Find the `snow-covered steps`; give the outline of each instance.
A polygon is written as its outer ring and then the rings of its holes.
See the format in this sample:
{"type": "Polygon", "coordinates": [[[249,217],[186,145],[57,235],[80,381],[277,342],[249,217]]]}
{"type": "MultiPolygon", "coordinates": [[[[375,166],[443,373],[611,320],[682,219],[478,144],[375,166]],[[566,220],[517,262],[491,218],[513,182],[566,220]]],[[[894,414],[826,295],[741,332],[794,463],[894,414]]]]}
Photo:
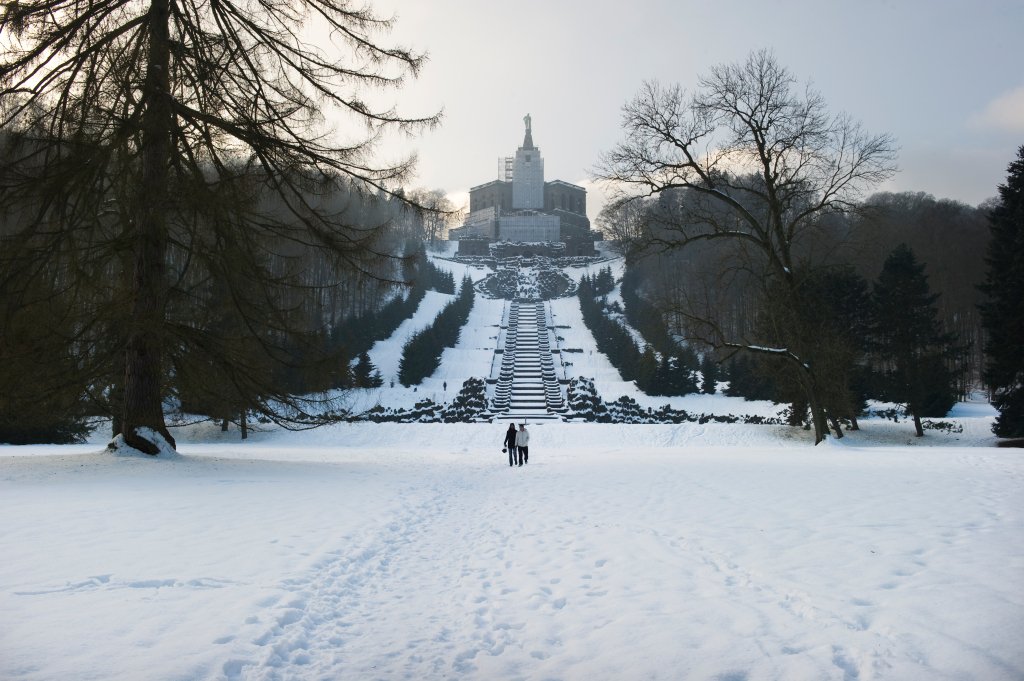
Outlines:
{"type": "Polygon", "coordinates": [[[503,312],[502,325],[507,327],[501,335],[502,343],[496,354],[501,356],[500,365],[492,367],[492,382],[496,383],[492,401],[492,408],[500,418],[531,419],[560,418],[568,410],[552,358],[549,317],[545,303],[538,301],[513,301],[503,312]]]}

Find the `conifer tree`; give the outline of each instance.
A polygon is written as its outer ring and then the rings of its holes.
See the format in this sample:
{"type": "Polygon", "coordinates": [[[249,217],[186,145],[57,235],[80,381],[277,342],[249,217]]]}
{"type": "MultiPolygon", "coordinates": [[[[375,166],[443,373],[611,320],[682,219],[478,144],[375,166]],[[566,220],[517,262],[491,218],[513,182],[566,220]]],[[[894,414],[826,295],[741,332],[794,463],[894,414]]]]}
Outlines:
{"type": "Polygon", "coordinates": [[[26,307],[26,300],[0,299],[0,443],[20,444],[80,442],[90,431],[85,396],[89,386],[83,364],[86,358],[74,356],[72,343],[64,344],[62,352],[54,353],[46,341],[50,335],[70,336],[72,331],[59,322],[64,315],[54,313],[51,304],[35,300],[26,307]],[[16,316],[9,308],[20,307],[16,316]]]}
{"type": "Polygon", "coordinates": [[[1009,164],[1006,184],[999,186],[999,202],[990,216],[991,236],[987,259],[988,269],[982,289],[989,299],[981,306],[982,322],[988,336],[985,351],[987,360],[984,377],[993,394],[993,404],[1000,411],[992,430],[1001,437],[1024,438],[1024,146],[1020,146],[1016,160],[1009,164]]]}
{"type": "MultiPolygon", "coordinates": [[[[800,329],[802,336],[815,341],[804,350],[804,357],[818,369],[817,393],[826,417],[836,437],[843,437],[840,419],[849,419],[852,426],[863,407],[863,395],[854,388],[865,353],[871,304],[868,283],[849,266],[834,266],[798,272],[800,283],[796,290],[798,301],[787,310],[777,310],[764,317],[766,336],[776,343],[779,339],[772,334],[781,318],[789,329],[800,329]]],[[[772,379],[779,391],[778,397],[792,403],[791,414],[804,414],[809,407],[804,391],[800,389],[800,373],[789,363],[781,363],[767,358],[758,369],[773,371],[772,379]]]]}
{"type": "Polygon", "coordinates": [[[710,353],[705,353],[700,366],[703,379],[702,381],[701,392],[705,394],[715,394],[717,390],[717,383],[719,375],[719,368],[710,353]]]}
{"type": "Polygon", "coordinates": [[[765,358],[754,358],[742,355],[736,355],[725,364],[724,379],[728,381],[728,385],[725,390],[727,396],[742,397],[747,400],[766,400],[779,401],[779,391],[769,372],[762,369],[760,365],[765,362],[765,358]]]}
{"type": "Polygon", "coordinates": [[[365,388],[378,387],[382,384],[382,380],[376,367],[370,359],[368,353],[364,351],[360,353],[357,362],[352,370],[353,380],[356,388],[365,388]]]}
{"type": "Polygon", "coordinates": [[[947,361],[955,350],[954,338],[940,329],[935,302],[939,296],[930,292],[923,264],[919,264],[910,248],[903,243],[889,255],[873,288],[872,299],[873,315],[871,330],[875,355],[881,367],[883,398],[904,404],[907,412],[913,419],[917,436],[923,436],[921,416],[944,416],[956,401],[954,377],[947,366],[947,361]]]}
{"type": "Polygon", "coordinates": [[[593,278],[592,283],[595,295],[604,295],[612,291],[615,286],[614,276],[609,265],[598,271],[597,275],[593,278]]]}
{"type": "Polygon", "coordinates": [[[643,352],[638,357],[636,364],[636,383],[639,388],[647,394],[656,395],[664,395],[665,386],[659,385],[657,380],[659,363],[652,347],[648,345],[643,352]]]}
{"type": "MultiPolygon", "coordinates": [[[[373,103],[366,91],[398,87],[423,64],[422,55],[375,42],[390,21],[343,0],[300,0],[284,3],[183,0],[21,0],[4,3],[0,15],[0,144],[0,210],[8,211],[16,227],[0,249],[0,294],[15,297],[41,261],[69,266],[61,294],[76,299],[91,279],[103,281],[117,293],[103,332],[93,341],[99,355],[113,345],[121,354],[114,390],[122,407],[115,423],[128,445],[153,455],[174,442],[162,415],[170,384],[168,356],[185,347],[222,367],[234,386],[249,386],[261,376],[233,362],[214,337],[177,316],[181,310],[207,305],[199,285],[215,276],[229,289],[228,301],[269,362],[281,368],[297,361],[293,350],[306,340],[295,302],[314,288],[293,258],[312,251],[345,273],[368,272],[380,254],[373,225],[357,220],[324,196],[342,183],[364,192],[396,197],[394,187],[410,174],[411,160],[376,165],[370,157],[374,142],[388,130],[412,130],[435,124],[437,116],[407,117],[373,103]],[[333,39],[314,45],[305,29],[311,16],[325,25],[333,39]],[[324,124],[328,114],[353,125],[335,138],[324,124]]],[[[244,398],[261,402],[269,419],[313,418],[300,402],[264,383],[244,398]]]]}

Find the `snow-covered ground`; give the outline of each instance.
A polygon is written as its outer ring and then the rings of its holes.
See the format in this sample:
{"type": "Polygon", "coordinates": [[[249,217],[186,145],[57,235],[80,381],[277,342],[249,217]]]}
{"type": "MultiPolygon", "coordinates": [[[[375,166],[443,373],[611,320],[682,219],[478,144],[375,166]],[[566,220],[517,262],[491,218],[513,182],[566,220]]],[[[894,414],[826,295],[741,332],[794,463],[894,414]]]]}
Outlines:
{"type": "Polygon", "coordinates": [[[806,433],[781,427],[732,425],[634,426],[550,423],[534,425],[530,464],[510,470],[499,449],[502,424],[346,424],[302,433],[262,432],[243,444],[200,426],[178,434],[182,455],[156,459],[112,455],[95,443],[68,447],[0,447],[0,679],[705,679],[755,681],[765,679],[1011,680],[1024,678],[1024,463],[1017,450],[990,448],[991,410],[970,404],[954,422],[964,430],[912,439],[909,424],[871,420],[841,443],[812,448],[806,433]]]}
{"type": "MultiPolygon", "coordinates": [[[[247,443],[209,423],[174,429],[181,453],[156,459],[105,452],[102,431],[78,446],[0,447],[0,679],[38,680],[575,679],[843,680],[1024,680],[1024,464],[1017,451],[992,448],[992,407],[964,402],[945,419],[949,427],[915,439],[911,424],[868,418],[842,441],[812,448],[809,433],[788,427],[714,424],[618,425],[550,422],[532,425],[531,463],[511,470],[499,448],[505,424],[342,424],[297,434],[255,426],[247,443]]],[[[449,402],[467,378],[489,375],[505,301],[478,297],[456,347],[445,349],[438,372],[413,389],[395,381],[404,340],[429,324],[451,296],[429,291],[415,314],[369,352],[386,385],[348,394],[350,409],[409,406],[423,397],[449,402]]],[[[716,395],[650,399],[621,377],[596,348],[573,297],[550,303],[559,343],[569,376],[591,376],[605,401],[628,395],[647,407],[668,403],[693,413],[775,416],[779,406],[716,395]]],[[[433,256],[440,266],[479,282],[490,271],[433,256]]],[[[622,261],[613,259],[566,271],[576,279],[610,265],[618,277],[622,261]]]]}

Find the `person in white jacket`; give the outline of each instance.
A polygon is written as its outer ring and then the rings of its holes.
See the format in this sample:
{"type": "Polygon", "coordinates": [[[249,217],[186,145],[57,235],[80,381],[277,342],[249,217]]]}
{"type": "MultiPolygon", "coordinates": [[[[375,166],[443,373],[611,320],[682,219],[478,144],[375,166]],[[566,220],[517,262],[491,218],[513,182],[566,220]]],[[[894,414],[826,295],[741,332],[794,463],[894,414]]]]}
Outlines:
{"type": "Polygon", "coordinates": [[[529,433],[527,432],[525,423],[519,426],[519,431],[516,436],[516,445],[518,452],[518,465],[521,466],[528,462],[528,455],[529,433]]]}

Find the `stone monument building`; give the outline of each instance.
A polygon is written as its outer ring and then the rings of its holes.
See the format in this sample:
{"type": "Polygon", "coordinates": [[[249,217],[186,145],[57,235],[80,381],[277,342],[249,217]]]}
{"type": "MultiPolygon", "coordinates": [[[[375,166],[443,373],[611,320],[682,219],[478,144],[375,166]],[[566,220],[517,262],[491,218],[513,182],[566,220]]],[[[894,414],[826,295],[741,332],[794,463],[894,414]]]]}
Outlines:
{"type": "Polygon", "coordinates": [[[484,255],[492,242],[561,243],[565,245],[558,250],[567,255],[592,255],[594,238],[586,212],[586,191],[583,187],[559,180],[544,182],[544,158],[533,140],[531,116],[524,116],[525,132],[523,143],[512,157],[502,159],[501,168],[503,177],[471,188],[469,213],[461,227],[450,230],[449,238],[460,242],[459,253],[466,255],[484,255]]]}

